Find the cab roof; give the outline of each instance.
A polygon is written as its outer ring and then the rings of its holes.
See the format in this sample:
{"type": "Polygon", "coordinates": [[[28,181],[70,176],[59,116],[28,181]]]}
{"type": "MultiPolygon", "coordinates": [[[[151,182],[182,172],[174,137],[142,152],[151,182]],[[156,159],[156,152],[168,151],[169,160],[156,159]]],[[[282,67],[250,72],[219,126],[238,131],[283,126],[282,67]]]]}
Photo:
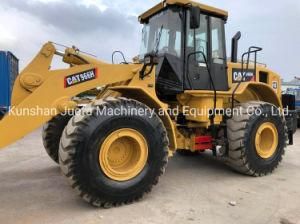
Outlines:
{"type": "Polygon", "coordinates": [[[186,6],[191,5],[197,7],[199,7],[202,11],[224,18],[226,21],[228,17],[228,12],[221,9],[220,9],[203,4],[202,4],[198,2],[187,0],[165,0],[160,3],[156,5],[141,15],[139,17],[139,21],[142,23],[144,23],[148,18],[167,7],[167,6],[172,5],[186,6]]]}

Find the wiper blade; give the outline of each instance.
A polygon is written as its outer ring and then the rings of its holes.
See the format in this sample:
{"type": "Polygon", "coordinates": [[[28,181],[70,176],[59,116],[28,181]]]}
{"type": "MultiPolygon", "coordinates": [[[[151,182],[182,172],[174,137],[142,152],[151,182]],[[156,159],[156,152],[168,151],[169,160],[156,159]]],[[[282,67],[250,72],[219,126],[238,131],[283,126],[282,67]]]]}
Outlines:
{"type": "Polygon", "coordinates": [[[157,55],[159,50],[160,41],[161,41],[162,32],[164,25],[162,25],[159,32],[158,36],[156,40],[156,46],[155,47],[154,54],[157,55]]]}

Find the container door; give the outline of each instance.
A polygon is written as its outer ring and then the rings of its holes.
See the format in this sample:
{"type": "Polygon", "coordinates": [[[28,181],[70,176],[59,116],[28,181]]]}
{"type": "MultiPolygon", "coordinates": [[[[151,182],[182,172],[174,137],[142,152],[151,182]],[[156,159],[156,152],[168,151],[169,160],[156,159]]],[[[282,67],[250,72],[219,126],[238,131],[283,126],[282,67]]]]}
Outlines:
{"type": "Polygon", "coordinates": [[[10,96],[9,89],[9,76],[7,58],[7,53],[2,51],[1,53],[0,51],[0,110],[2,111],[6,111],[9,105],[9,100],[10,96]]]}

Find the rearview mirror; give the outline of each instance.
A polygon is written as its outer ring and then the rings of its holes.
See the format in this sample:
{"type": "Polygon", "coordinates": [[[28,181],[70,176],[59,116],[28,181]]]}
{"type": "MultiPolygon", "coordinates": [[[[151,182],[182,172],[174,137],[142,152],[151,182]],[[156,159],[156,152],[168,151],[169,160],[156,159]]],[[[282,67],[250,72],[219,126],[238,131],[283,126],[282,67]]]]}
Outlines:
{"type": "Polygon", "coordinates": [[[196,7],[193,7],[193,5],[190,9],[190,29],[198,29],[200,26],[200,14],[201,12],[200,8],[196,7]]]}

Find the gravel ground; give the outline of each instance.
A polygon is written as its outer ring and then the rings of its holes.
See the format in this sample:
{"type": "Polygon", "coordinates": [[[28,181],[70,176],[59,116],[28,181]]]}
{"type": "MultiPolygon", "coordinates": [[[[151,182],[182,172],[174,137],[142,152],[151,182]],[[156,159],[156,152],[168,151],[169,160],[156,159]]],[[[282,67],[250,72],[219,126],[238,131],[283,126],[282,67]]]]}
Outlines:
{"type": "Polygon", "coordinates": [[[123,207],[108,209],[95,209],[81,200],[69,186],[66,179],[61,175],[59,167],[50,160],[44,151],[41,140],[41,131],[38,130],[0,153],[0,224],[46,224],[50,223],[63,224],[126,223],[130,224],[151,223],[190,223],[221,224],[226,223],[251,224],[300,224],[300,131],[295,135],[295,145],[289,147],[281,165],[273,175],[261,178],[254,178],[243,176],[232,171],[208,154],[202,154],[196,157],[188,157],[175,156],[171,158],[166,172],[157,186],[142,201],[123,207]]]}

